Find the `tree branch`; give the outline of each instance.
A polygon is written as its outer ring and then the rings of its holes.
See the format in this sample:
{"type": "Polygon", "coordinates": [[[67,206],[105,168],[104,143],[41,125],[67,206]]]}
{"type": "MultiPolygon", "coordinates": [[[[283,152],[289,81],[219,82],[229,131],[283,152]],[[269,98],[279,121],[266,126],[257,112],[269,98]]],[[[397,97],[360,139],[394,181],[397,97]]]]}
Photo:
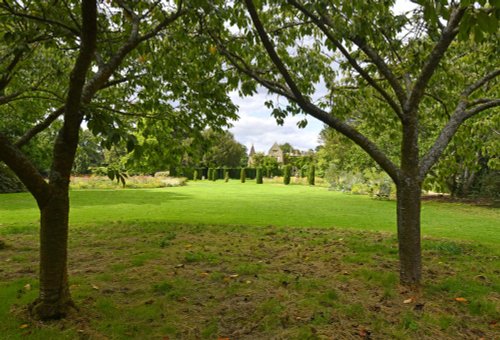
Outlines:
{"type": "Polygon", "coordinates": [[[373,143],[369,139],[354,128],[343,122],[339,119],[334,117],[325,111],[312,104],[308,99],[304,97],[291,76],[286,67],[276,52],[258,15],[252,0],[245,0],[246,5],[259,36],[271,59],[281,73],[294,96],[294,101],[307,113],[335,129],[345,135],[352,140],[367,152],[389,175],[393,179],[395,183],[399,183],[399,170],[395,164],[373,143]]]}
{"type": "Polygon", "coordinates": [[[467,105],[466,101],[460,101],[452,116],[444,128],[442,129],[440,134],[432,146],[423,158],[420,164],[419,175],[423,179],[435,163],[436,163],[463,122],[479,113],[491,108],[500,106],[500,99],[495,99],[486,103],[474,107],[470,110],[466,111],[467,105]]]}
{"type": "Polygon", "coordinates": [[[429,97],[435,100],[439,103],[440,103],[444,110],[447,117],[450,118],[450,116],[446,103],[438,97],[432,94],[426,92],[424,95],[429,97]]]}
{"type": "Polygon", "coordinates": [[[403,108],[405,113],[411,112],[415,115],[418,110],[418,107],[423,96],[428,83],[435,71],[448,48],[458,33],[458,27],[466,9],[458,6],[453,9],[450,15],[450,18],[441,35],[439,40],[434,47],[426,61],[411,91],[409,98],[403,108]]]}
{"type": "Polygon", "coordinates": [[[12,144],[6,136],[0,133],[0,160],[4,162],[13,171],[32,194],[41,208],[50,195],[51,188],[45,181],[33,164],[17,147],[12,144]]]}
{"type": "Polygon", "coordinates": [[[463,91],[461,95],[464,97],[468,97],[470,95],[482,86],[489,82],[491,80],[495,78],[500,75],[500,69],[497,69],[487,74],[482,78],[478,80],[474,83],[469,86],[463,91]]]}
{"type": "Polygon", "coordinates": [[[329,18],[323,15],[320,19],[295,0],[288,0],[289,3],[300,11],[314,22],[331,42],[332,42],[347,60],[356,71],[360,74],[363,79],[378,92],[379,92],[396,114],[400,120],[403,120],[403,113],[400,106],[395,101],[357,62],[338,39],[336,39],[332,32],[325,26],[325,22],[330,28],[334,25],[330,22],[329,18]]]}
{"type": "Polygon", "coordinates": [[[83,118],[82,109],[82,96],[85,86],[87,73],[90,68],[94,55],[97,43],[97,9],[96,0],[83,0],[81,3],[82,19],[81,42],[79,52],[70,75],[69,86],[65,104],[63,125],[58,134],[54,143],[53,160],[48,182],[56,188],[66,188],[69,184],[69,179],[78,143],[80,126],[83,118]]]}
{"type": "Polygon", "coordinates": [[[128,39],[111,58],[107,63],[101,65],[98,71],[91,80],[89,80],[83,91],[82,101],[85,103],[89,103],[95,93],[100,89],[106,87],[106,83],[112,74],[118,67],[127,55],[142,42],[156,36],[159,32],[179,18],[184,12],[182,8],[182,2],[181,0],[178,6],[176,12],[166,18],[152,30],[146,34],[142,36],[139,35],[139,30],[140,18],[136,15],[132,15],[132,28],[128,39]]]}
{"type": "Polygon", "coordinates": [[[27,131],[24,135],[17,140],[14,145],[19,148],[23,146],[28,143],[31,139],[39,133],[43,131],[47,128],[59,117],[64,113],[64,105],[48,115],[47,117],[27,131]]]}
{"type": "Polygon", "coordinates": [[[13,59],[5,69],[5,73],[0,80],[0,93],[4,93],[3,92],[12,79],[11,74],[14,69],[19,62],[20,62],[22,57],[24,53],[23,51],[17,51],[14,55],[13,59]]]}
{"type": "Polygon", "coordinates": [[[0,105],[2,105],[10,102],[14,100],[21,95],[25,91],[20,91],[7,95],[0,96],[0,105]]]}
{"type": "Polygon", "coordinates": [[[265,48],[268,54],[272,61],[275,65],[287,84],[294,96],[296,101],[300,105],[305,104],[307,101],[293,79],[286,66],[276,52],[273,45],[270,40],[260,19],[257,12],[252,0],[245,0],[246,6],[256,29],[265,48]]]}
{"type": "Polygon", "coordinates": [[[159,32],[172,23],[185,13],[184,9],[183,8],[183,0],[180,0],[176,11],[172,15],[168,16],[159,24],[152,30],[148,33],[139,38],[139,42],[141,42],[149,39],[157,35],[159,32]]]}
{"type": "Polygon", "coordinates": [[[17,12],[16,13],[15,9],[10,6],[4,1],[2,7],[4,8],[10,13],[15,16],[32,20],[37,21],[48,24],[58,26],[71,33],[76,36],[79,36],[80,33],[78,29],[76,29],[56,20],[50,19],[43,17],[39,17],[34,15],[17,12]]]}
{"type": "Polygon", "coordinates": [[[238,55],[227,50],[224,43],[209,30],[209,34],[216,43],[218,49],[221,53],[237,70],[245,74],[256,81],[261,84],[269,90],[285,97],[290,100],[294,100],[294,97],[290,90],[281,84],[275,82],[264,78],[259,74],[263,73],[256,72],[238,55]]]}
{"type": "Polygon", "coordinates": [[[495,107],[500,106],[500,99],[494,99],[489,101],[485,102],[481,105],[474,106],[472,109],[466,111],[465,114],[465,118],[464,120],[474,116],[484,111],[485,110],[495,107]]]}
{"type": "Polygon", "coordinates": [[[385,77],[389,84],[392,88],[401,105],[404,105],[407,99],[406,94],[403,88],[397,78],[392,72],[389,67],[376,51],[369,46],[363,38],[359,37],[355,37],[351,39],[370,59],[375,65],[380,72],[385,77]]]}

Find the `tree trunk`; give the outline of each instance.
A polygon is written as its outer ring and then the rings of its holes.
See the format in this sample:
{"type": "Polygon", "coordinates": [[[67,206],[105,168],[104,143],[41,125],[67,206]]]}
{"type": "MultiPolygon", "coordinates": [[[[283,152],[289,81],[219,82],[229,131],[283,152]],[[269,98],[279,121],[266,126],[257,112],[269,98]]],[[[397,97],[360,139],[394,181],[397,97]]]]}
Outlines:
{"type": "Polygon", "coordinates": [[[418,286],[421,279],[421,243],[420,220],[421,196],[421,182],[417,179],[407,177],[397,185],[397,223],[399,250],[400,272],[400,280],[402,284],[412,286],[418,286]]]}
{"type": "Polygon", "coordinates": [[[40,229],[40,282],[39,295],[38,299],[33,302],[30,309],[34,317],[41,320],[56,319],[62,318],[66,316],[70,309],[75,307],[70,294],[68,282],[67,263],[68,226],[69,208],[69,203],[68,188],[54,188],[53,193],[47,203],[42,207],[40,207],[41,216],[40,229]]]}

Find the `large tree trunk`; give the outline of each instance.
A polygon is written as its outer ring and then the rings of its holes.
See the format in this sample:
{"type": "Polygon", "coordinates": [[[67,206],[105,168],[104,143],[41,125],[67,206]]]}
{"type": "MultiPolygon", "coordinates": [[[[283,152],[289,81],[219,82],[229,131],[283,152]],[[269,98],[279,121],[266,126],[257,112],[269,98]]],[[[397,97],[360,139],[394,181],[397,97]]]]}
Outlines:
{"type": "Polygon", "coordinates": [[[39,297],[31,306],[31,311],[34,317],[42,320],[53,319],[58,319],[66,316],[70,309],[74,307],[69,290],[67,268],[67,252],[68,230],[69,202],[68,191],[67,187],[54,189],[50,199],[43,207],[40,207],[41,216],[40,229],[40,280],[39,297]]]}
{"type": "Polygon", "coordinates": [[[421,243],[420,220],[421,196],[421,183],[416,179],[407,178],[397,185],[397,223],[399,250],[400,270],[400,280],[402,284],[409,285],[419,285],[421,278],[421,243]]]}

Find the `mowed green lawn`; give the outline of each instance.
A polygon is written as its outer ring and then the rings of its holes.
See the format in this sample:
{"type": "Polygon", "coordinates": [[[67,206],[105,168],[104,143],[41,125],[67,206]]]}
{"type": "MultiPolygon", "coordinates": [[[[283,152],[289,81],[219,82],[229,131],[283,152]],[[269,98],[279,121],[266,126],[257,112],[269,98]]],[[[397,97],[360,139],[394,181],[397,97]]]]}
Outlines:
{"type": "MultiPolygon", "coordinates": [[[[105,227],[113,222],[160,221],[172,223],[307,227],[331,227],[396,232],[396,201],[376,200],[368,197],[329,191],[325,188],[294,185],[267,184],[259,185],[249,182],[243,184],[238,181],[226,182],[190,182],[184,187],[153,189],[77,190],[71,192],[71,225],[75,227],[87,225],[101,225],[105,227]]],[[[424,236],[440,237],[477,242],[493,245],[500,244],[500,210],[493,208],[457,203],[423,202],[422,211],[422,227],[424,236]]],[[[38,227],[38,212],[35,202],[28,193],[0,195],[0,231],[8,232],[38,227]]]]}

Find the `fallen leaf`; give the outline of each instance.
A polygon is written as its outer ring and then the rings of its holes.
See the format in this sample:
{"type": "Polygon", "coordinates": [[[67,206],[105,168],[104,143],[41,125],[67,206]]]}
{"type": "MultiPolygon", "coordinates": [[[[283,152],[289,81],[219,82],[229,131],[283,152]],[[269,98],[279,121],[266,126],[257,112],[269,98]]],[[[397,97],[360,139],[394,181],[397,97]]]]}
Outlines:
{"type": "Polygon", "coordinates": [[[91,287],[95,290],[99,290],[99,287],[97,285],[93,284],[91,284],[91,287]]]}
{"type": "Polygon", "coordinates": [[[454,300],[458,302],[465,303],[469,302],[468,301],[466,298],[460,297],[456,297],[454,300]]]}
{"type": "Polygon", "coordinates": [[[179,264],[174,267],[176,268],[184,268],[185,265],[183,264],[179,264]]]}
{"type": "Polygon", "coordinates": [[[28,282],[28,284],[24,285],[24,289],[28,291],[31,290],[31,286],[28,282]]]}
{"type": "Polygon", "coordinates": [[[21,329],[25,329],[29,327],[29,325],[27,324],[22,324],[22,326],[21,324],[19,328],[21,329]]]}
{"type": "Polygon", "coordinates": [[[171,339],[167,336],[164,336],[163,335],[162,340],[168,340],[171,339]]]}
{"type": "Polygon", "coordinates": [[[240,276],[237,274],[232,274],[228,276],[230,277],[228,278],[236,278],[240,276]]]}
{"type": "Polygon", "coordinates": [[[230,338],[226,337],[218,337],[218,340],[230,340],[230,338]]]}
{"type": "Polygon", "coordinates": [[[247,284],[251,284],[253,282],[249,280],[248,280],[244,282],[247,284]]]}
{"type": "Polygon", "coordinates": [[[416,300],[412,297],[409,298],[403,301],[404,304],[409,304],[414,302],[416,300]]]}
{"type": "Polygon", "coordinates": [[[209,274],[206,272],[204,272],[200,274],[202,277],[207,277],[209,274]]]}
{"type": "Polygon", "coordinates": [[[187,244],[186,243],[185,248],[191,248],[192,246],[192,244],[187,244]]]}

